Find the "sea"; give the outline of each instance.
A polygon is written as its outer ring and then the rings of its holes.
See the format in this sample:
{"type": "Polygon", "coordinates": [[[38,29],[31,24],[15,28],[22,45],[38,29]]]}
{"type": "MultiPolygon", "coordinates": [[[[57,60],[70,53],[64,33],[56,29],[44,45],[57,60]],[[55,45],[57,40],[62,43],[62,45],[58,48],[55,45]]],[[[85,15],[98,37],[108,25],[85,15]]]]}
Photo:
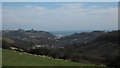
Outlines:
{"type": "Polygon", "coordinates": [[[84,31],[80,30],[82,31],[47,31],[49,32],[56,36],[60,35],[63,36],[71,35],[75,33],[88,32],[92,32],[92,29],[91,31],[89,30],[82,30],[84,31]]]}

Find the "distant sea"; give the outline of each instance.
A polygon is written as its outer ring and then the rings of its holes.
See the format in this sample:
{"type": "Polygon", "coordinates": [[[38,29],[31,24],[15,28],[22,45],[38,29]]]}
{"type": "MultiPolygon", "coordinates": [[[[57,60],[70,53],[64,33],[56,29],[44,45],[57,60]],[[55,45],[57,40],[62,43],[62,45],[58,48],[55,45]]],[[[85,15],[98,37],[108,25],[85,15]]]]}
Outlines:
{"type": "Polygon", "coordinates": [[[52,34],[57,36],[60,35],[64,36],[71,35],[75,33],[88,32],[93,32],[89,30],[85,30],[87,31],[47,31],[51,33],[52,33],[52,34]]]}

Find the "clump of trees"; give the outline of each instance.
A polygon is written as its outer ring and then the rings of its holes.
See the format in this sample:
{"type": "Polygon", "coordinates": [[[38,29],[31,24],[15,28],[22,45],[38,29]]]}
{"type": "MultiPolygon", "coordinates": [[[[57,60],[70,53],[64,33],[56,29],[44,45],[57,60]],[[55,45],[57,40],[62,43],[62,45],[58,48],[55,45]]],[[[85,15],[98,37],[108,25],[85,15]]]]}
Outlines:
{"type": "Polygon", "coordinates": [[[71,46],[67,45],[68,46],[70,47],[65,47],[65,49],[49,48],[45,47],[41,47],[33,49],[31,49],[30,48],[29,53],[34,54],[40,55],[44,55],[55,58],[60,59],[68,60],[76,62],[80,62],[80,58],[81,58],[80,54],[76,51],[74,50],[74,46],[70,45],[71,46]]]}
{"type": "Polygon", "coordinates": [[[11,45],[12,44],[7,42],[3,40],[2,41],[2,48],[5,49],[10,49],[11,45]]]}
{"type": "Polygon", "coordinates": [[[5,49],[11,49],[9,48],[13,45],[14,41],[13,40],[9,38],[4,38],[3,36],[2,41],[2,48],[5,49]]]}
{"type": "Polygon", "coordinates": [[[58,59],[62,58],[63,54],[63,53],[56,49],[52,48],[42,47],[38,47],[40,48],[31,49],[30,48],[29,53],[34,54],[40,55],[44,55],[49,56],[55,58],[60,58],[58,59]]]}
{"type": "Polygon", "coordinates": [[[116,56],[113,60],[113,61],[108,64],[106,65],[110,67],[119,68],[120,66],[120,56],[116,56]]]}
{"type": "Polygon", "coordinates": [[[118,43],[120,39],[119,32],[120,34],[120,31],[114,31],[112,32],[108,32],[103,34],[99,36],[95,39],[95,42],[102,42],[100,41],[109,42],[113,42],[118,43]]]}

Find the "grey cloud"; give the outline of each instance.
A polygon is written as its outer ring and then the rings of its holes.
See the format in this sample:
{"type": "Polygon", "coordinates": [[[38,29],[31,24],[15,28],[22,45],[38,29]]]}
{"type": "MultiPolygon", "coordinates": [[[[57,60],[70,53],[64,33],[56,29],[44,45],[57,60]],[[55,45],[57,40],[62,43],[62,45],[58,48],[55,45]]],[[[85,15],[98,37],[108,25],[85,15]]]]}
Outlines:
{"type": "Polygon", "coordinates": [[[85,8],[81,7],[84,5],[76,4],[66,4],[68,5],[64,5],[55,9],[48,9],[42,6],[31,6],[21,7],[21,8],[17,10],[14,7],[13,9],[8,7],[9,8],[4,8],[3,17],[3,28],[5,29],[9,29],[26,28],[24,29],[32,28],[46,30],[77,30],[100,29],[117,29],[118,21],[117,17],[118,13],[117,8],[113,8],[111,7],[104,9],[94,9],[94,10],[90,8],[85,8]],[[45,26],[42,26],[43,25],[45,26]],[[12,27],[13,26],[15,27],[12,27]]]}

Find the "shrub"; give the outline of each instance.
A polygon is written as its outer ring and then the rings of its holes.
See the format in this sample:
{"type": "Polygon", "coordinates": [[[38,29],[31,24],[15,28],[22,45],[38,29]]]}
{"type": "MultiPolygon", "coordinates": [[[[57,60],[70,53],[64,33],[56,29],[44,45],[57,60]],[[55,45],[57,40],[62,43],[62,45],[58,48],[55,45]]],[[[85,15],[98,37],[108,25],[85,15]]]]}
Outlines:
{"type": "Polygon", "coordinates": [[[2,41],[2,48],[5,49],[10,49],[11,45],[11,44],[3,40],[2,41]]]}
{"type": "Polygon", "coordinates": [[[118,68],[120,67],[120,56],[116,56],[118,57],[114,58],[114,60],[109,64],[106,66],[118,68]]]}

